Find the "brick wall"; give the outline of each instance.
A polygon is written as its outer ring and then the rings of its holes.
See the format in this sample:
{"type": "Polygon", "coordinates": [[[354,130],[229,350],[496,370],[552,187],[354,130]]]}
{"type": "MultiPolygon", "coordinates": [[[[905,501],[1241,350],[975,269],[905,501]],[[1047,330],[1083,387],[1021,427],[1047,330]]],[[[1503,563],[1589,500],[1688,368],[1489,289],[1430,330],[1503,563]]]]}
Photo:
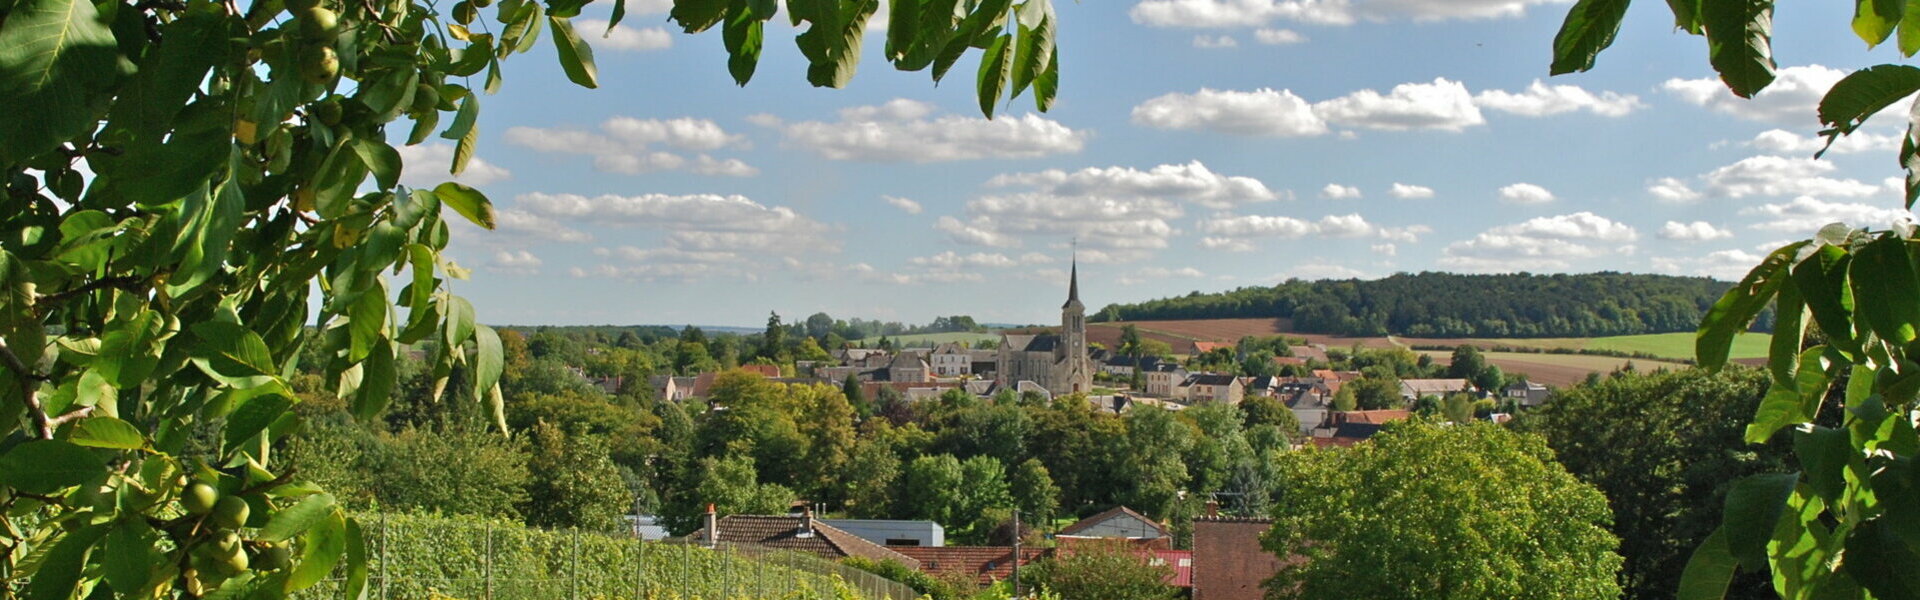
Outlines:
{"type": "Polygon", "coordinates": [[[1260,519],[1202,517],[1194,520],[1193,527],[1193,600],[1262,600],[1264,593],[1261,583],[1276,572],[1281,563],[1275,556],[1261,549],[1259,536],[1272,525],[1268,520],[1260,519]]]}

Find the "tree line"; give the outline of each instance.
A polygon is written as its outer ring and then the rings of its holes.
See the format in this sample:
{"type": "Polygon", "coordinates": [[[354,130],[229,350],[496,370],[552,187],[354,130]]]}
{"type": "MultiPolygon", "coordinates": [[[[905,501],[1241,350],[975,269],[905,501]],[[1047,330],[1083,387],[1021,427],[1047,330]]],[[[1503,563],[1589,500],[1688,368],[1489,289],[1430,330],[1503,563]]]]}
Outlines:
{"type": "Polygon", "coordinates": [[[1401,335],[1420,337],[1582,337],[1692,331],[1713,302],[1732,285],[1707,278],[1609,272],[1581,274],[1495,274],[1487,275],[1424,272],[1397,274],[1377,280],[1291,280],[1269,287],[1244,287],[1217,293],[1192,292],[1184,296],[1107,306],[1094,316],[1094,321],[1242,318],[1287,318],[1295,332],[1364,336],[1401,335]]]}

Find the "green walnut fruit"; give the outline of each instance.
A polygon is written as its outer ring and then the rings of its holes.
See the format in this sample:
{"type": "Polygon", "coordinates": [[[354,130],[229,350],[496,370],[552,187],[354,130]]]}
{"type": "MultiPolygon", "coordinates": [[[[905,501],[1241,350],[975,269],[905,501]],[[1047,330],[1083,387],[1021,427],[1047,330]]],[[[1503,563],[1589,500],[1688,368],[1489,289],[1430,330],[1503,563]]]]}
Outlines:
{"type": "Polygon", "coordinates": [[[269,571],[283,569],[291,564],[291,551],[286,545],[275,544],[266,546],[258,550],[255,555],[257,565],[260,569],[269,571]]]}
{"type": "Polygon", "coordinates": [[[303,51],[299,57],[299,70],[302,77],[308,82],[324,85],[333,81],[339,74],[340,62],[336,52],[331,46],[311,46],[303,51]]]}
{"type": "Polygon", "coordinates": [[[320,122],[330,127],[339,125],[343,116],[344,110],[338,98],[331,97],[315,105],[314,114],[320,122]]]}
{"type": "Polygon", "coordinates": [[[318,7],[312,7],[299,13],[298,18],[301,35],[308,40],[323,43],[331,42],[338,37],[338,15],[330,9],[318,7]]]}
{"type": "Polygon", "coordinates": [[[203,516],[211,513],[220,497],[218,491],[208,484],[202,483],[193,483],[184,490],[180,498],[181,506],[187,513],[198,516],[203,516]]]}
{"type": "Polygon", "coordinates": [[[209,557],[211,563],[217,572],[230,576],[246,571],[250,565],[250,561],[246,553],[237,546],[230,552],[217,552],[209,557]]]}
{"type": "Polygon", "coordinates": [[[454,19],[459,23],[463,25],[469,24],[477,18],[477,11],[470,1],[462,1],[454,5],[452,12],[454,19]]]}
{"type": "Polygon", "coordinates": [[[250,507],[246,501],[236,496],[225,496],[220,498],[215,505],[211,516],[215,525],[223,529],[237,529],[244,526],[249,516],[250,507]]]}

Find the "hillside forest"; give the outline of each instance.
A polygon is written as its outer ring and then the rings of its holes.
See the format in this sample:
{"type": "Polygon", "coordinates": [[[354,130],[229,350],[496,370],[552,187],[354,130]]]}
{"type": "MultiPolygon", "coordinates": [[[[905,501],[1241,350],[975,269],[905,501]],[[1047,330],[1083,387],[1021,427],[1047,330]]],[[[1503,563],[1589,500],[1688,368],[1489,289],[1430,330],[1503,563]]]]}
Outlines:
{"type": "MultiPolygon", "coordinates": [[[[1398,274],[1375,280],[1289,280],[1270,287],[1255,286],[1214,293],[1193,292],[1183,296],[1107,306],[1091,317],[1095,321],[1123,321],[1230,318],[1290,318],[1292,331],[1362,337],[1390,335],[1421,337],[1588,337],[1693,331],[1704,313],[1732,284],[1707,278],[1608,272],[1577,274],[1466,274],[1423,272],[1398,274]]],[[[1763,314],[1758,322],[1763,330],[1772,318],[1763,314]]]]}

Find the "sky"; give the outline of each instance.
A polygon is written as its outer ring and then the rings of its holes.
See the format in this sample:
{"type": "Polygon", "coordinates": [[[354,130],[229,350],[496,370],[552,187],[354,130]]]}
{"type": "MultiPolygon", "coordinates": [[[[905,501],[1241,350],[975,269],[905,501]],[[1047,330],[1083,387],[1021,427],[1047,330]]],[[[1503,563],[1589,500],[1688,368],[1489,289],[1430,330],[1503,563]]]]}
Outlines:
{"type": "MultiPolygon", "coordinates": [[[[592,4],[577,26],[596,50],[600,90],[568,84],[549,43],[509,60],[501,93],[482,98],[478,158],[458,179],[484,190],[499,211],[497,231],[457,226],[450,254],[475,275],[452,284],[490,323],[761,325],[771,310],[792,321],[813,313],[919,323],[957,313],[996,323],[1055,323],[1077,239],[1083,300],[1090,306],[1307,279],[1387,276],[1397,272],[1642,272],[1738,278],[1770,249],[1836,221],[1877,229],[1914,215],[1900,208],[1897,107],[1817,161],[1817,98],[1850,69],[1901,59],[1887,45],[1869,51],[1849,30],[1850,9],[1835,3],[1782,3],[1775,19],[1779,80],[1752,101],[1731,96],[1708,69],[1705,39],[1674,30],[1664,2],[1633,4],[1619,38],[1592,72],[1547,78],[1552,38],[1569,4],[1547,0],[1090,0],[1057,4],[1061,82],[1057,105],[1039,114],[1028,94],[981,118],[972,87],[977,51],[938,86],[923,72],[897,72],[881,57],[882,33],[870,30],[859,73],[845,89],[812,88],[784,17],[775,17],[755,80],[734,86],[718,32],[684,35],[665,20],[670,0],[630,0],[627,20],[603,37],[608,1],[592,4]]],[[[407,185],[430,186],[444,180],[452,146],[436,141],[404,149],[407,185]]]]}

